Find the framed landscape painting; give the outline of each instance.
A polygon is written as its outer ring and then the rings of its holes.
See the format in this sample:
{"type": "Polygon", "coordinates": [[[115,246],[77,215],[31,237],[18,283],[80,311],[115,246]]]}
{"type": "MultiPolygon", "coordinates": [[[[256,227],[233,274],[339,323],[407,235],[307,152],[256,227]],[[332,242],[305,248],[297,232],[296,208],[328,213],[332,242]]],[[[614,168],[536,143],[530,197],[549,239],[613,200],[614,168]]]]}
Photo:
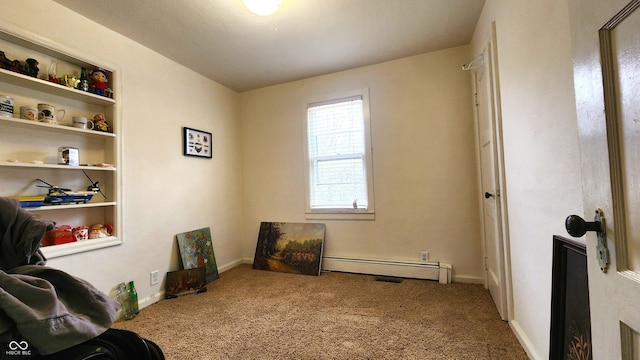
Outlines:
{"type": "Polygon", "coordinates": [[[206,282],[208,283],[219,278],[219,274],[216,263],[212,243],[210,228],[208,227],[178,234],[177,238],[184,270],[206,267],[206,282]]]}
{"type": "Polygon", "coordinates": [[[253,265],[253,269],[319,276],[320,272],[325,231],[325,224],[314,223],[261,222],[253,265]]]}

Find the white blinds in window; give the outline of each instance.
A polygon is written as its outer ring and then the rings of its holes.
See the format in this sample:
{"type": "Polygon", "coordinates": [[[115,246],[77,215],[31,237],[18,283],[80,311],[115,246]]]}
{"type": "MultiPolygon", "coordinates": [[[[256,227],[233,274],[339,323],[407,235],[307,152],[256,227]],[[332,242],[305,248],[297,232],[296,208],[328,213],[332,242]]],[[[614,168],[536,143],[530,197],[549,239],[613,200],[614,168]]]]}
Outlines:
{"type": "Polygon", "coordinates": [[[367,188],[365,163],[365,138],[363,100],[361,96],[351,98],[343,99],[332,102],[311,104],[308,108],[308,129],[310,176],[310,204],[312,209],[333,208],[367,208],[367,188]]]}

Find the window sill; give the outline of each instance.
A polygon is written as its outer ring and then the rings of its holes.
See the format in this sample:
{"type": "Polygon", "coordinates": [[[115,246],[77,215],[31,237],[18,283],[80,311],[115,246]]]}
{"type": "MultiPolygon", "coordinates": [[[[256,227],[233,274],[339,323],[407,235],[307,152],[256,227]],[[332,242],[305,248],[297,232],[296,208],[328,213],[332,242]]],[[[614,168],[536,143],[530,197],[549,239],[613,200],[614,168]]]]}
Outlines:
{"type": "Polygon", "coordinates": [[[317,211],[313,212],[305,212],[305,219],[310,220],[375,220],[375,213],[371,212],[353,212],[321,211],[317,211]]]}

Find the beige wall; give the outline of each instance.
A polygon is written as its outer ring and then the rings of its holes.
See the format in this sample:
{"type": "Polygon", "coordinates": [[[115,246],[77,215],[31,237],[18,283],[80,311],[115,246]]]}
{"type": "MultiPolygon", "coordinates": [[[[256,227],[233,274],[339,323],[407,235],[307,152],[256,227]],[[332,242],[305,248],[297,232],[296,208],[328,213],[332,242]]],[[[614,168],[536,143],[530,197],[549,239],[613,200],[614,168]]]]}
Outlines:
{"type": "Polygon", "coordinates": [[[123,141],[123,162],[120,166],[123,176],[124,245],[49,260],[48,264],[86,279],[107,293],[120,281],[135,280],[142,301],[161,290],[160,286],[149,287],[149,271],[159,270],[163,278],[166,271],[175,270],[181,267],[174,234],[202,227],[211,227],[218,266],[236,264],[241,255],[238,235],[241,231],[240,166],[238,111],[239,95],[136,43],[76,14],[53,2],[35,0],[7,1],[0,15],[0,28],[11,25],[30,37],[43,38],[96,59],[104,59],[110,64],[116,64],[121,68],[122,108],[121,125],[123,141]],[[213,132],[214,154],[212,161],[182,156],[182,125],[213,132]]]}
{"type": "Polygon", "coordinates": [[[159,270],[161,274],[180,267],[174,234],[203,226],[211,226],[218,265],[223,268],[252,259],[259,221],[303,221],[304,195],[301,108],[306,97],[338,96],[340,90],[370,88],[374,156],[374,181],[377,210],[376,221],[328,221],[326,254],[337,256],[417,261],[420,249],[429,251],[431,259],[452,262],[455,276],[462,281],[482,281],[477,205],[473,125],[469,76],[460,71],[460,65],[468,60],[469,48],[465,46],[331,75],[259,90],[240,95],[206,79],[142,46],[72,12],[54,2],[28,1],[13,2],[0,15],[2,22],[20,30],[24,36],[44,39],[120,67],[123,93],[121,124],[123,131],[123,185],[124,245],[50,260],[48,264],[85,278],[107,293],[118,281],[135,280],[143,301],[162,289],[148,285],[149,271],[159,270]],[[181,126],[188,126],[213,132],[214,156],[211,161],[181,156],[181,126]],[[66,21],[51,22],[52,17],[66,21]]]}
{"type": "Polygon", "coordinates": [[[248,92],[239,95],[180,66],[142,46],[46,0],[6,1],[0,16],[0,24],[10,24],[32,34],[120,65],[122,70],[124,151],[124,245],[51,260],[48,264],[85,278],[106,292],[119,281],[135,280],[142,300],[161,290],[147,285],[150,270],[170,271],[180,267],[174,234],[199,227],[211,226],[218,265],[224,268],[253,258],[259,221],[304,221],[303,110],[305,98],[339,96],[340,90],[370,89],[376,211],[376,221],[327,221],[326,255],[416,261],[420,250],[429,250],[432,259],[452,262],[457,280],[482,281],[479,208],[469,74],[459,70],[480,48],[492,21],[496,22],[502,98],[505,157],[513,276],[514,318],[511,325],[532,358],[548,357],[552,234],[564,234],[563,221],[569,213],[583,213],[579,180],[579,159],[571,69],[568,12],[565,1],[543,0],[539,2],[488,0],[471,45],[248,92]],[[181,125],[214,132],[214,158],[210,160],[184,158],[181,154],[181,125]]]}
{"type": "Polygon", "coordinates": [[[445,50],[242,93],[240,98],[243,184],[243,255],[246,261],[253,259],[260,221],[304,222],[305,196],[303,131],[306,101],[337,98],[353,90],[369,88],[370,103],[376,221],[313,221],[327,223],[325,255],[332,256],[405,261],[419,261],[419,250],[429,250],[431,260],[452,262],[454,278],[460,281],[483,282],[482,250],[480,239],[474,130],[469,73],[461,72],[461,65],[469,60],[470,53],[468,45],[445,50]]]}
{"type": "Polygon", "coordinates": [[[552,238],[554,234],[569,237],[564,228],[564,220],[569,214],[583,214],[575,106],[574,99],[568,7],[565,1],[543,0],[534,2],[521,0],[515,1],[487,0],[472,43],[472,52],[479,53],[494,20],[496,25],[506,175],[514,309],[514,318],[510,324],[533,359],[548,359],[549,343],[552,255],[552,238]]]}

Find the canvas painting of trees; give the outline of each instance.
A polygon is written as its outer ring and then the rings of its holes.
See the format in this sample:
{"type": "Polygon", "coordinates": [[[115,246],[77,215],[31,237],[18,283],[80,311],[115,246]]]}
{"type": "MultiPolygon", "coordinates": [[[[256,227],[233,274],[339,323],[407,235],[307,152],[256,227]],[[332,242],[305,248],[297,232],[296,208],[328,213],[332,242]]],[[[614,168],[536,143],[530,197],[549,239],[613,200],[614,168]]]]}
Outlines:
{"type": "Polygon", "coordinates": [[[320,272],[325,230],[325,224],[313,223],[261,222],[253,265],[254,269],[318,276],[320,272]]]}

